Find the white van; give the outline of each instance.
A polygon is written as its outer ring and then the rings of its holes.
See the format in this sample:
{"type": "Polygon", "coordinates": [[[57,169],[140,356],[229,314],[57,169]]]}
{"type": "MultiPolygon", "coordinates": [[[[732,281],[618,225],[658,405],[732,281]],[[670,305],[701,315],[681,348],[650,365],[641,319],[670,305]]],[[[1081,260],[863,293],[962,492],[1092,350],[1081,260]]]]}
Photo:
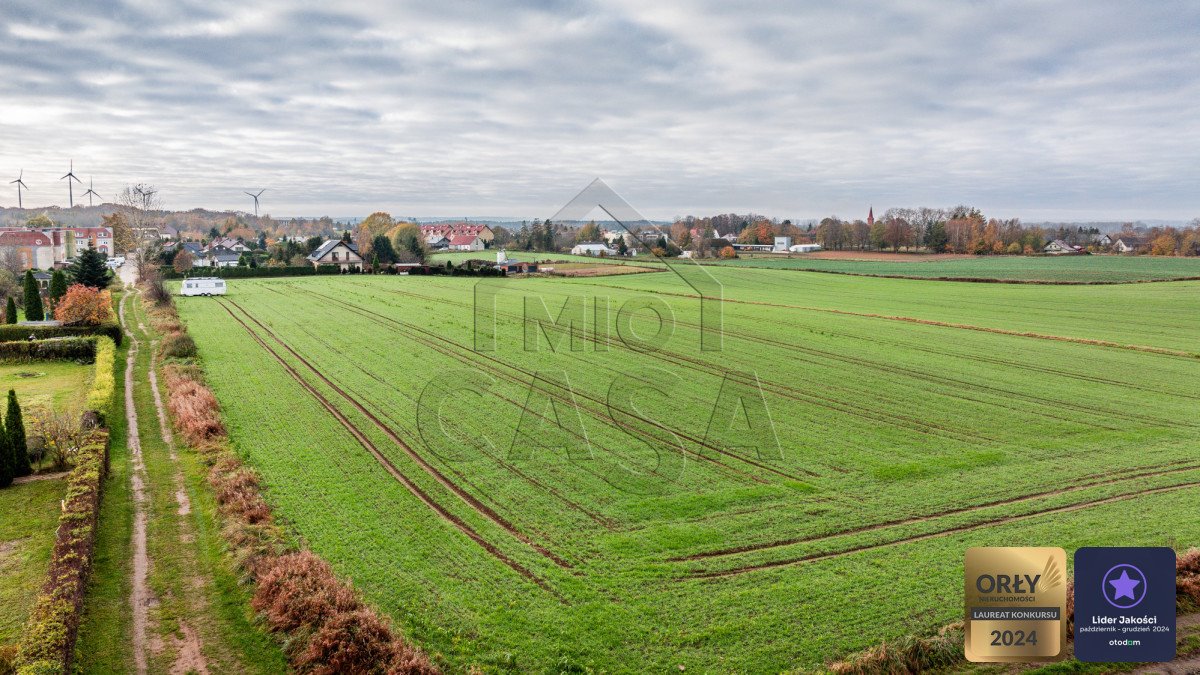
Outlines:
{"type": "Polygon", "coordinates": [[[226,293],[226,282],[222,279],[214,277],[193,277],[184,279],[181,290],[181,296],[200,296],[223,295],[226,293]]]}

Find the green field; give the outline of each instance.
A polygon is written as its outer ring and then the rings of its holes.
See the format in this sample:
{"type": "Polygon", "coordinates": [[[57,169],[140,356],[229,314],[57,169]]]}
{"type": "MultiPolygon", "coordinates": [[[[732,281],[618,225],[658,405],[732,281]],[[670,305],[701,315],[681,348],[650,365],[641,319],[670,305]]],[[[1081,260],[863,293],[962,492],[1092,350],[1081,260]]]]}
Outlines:
{"type": "Polygon", "coordinates": [[[65,482],[59,478],[16,485],[0,490],[0,557],[0,635],[0,646],[15,644],[20,641],[23,628],[39,591],[45,582],[60,512],[60,501],[65,495],[65,482]]]}
{"type": "Polygon", "coordinates": [[[883,276],[897,276],[921,278],[982,279],[1084,283],[1116,283],[1194,278],[1200,277],[1200,258],[1186,258],[1139,256],[981,256],[970,258],[907,261],[845,260],[810,258],[799,253],[788,257],[759,256],[719,261],[705,261],[710,264],[746,267],[818,271],[883,276]]]}
{"type": "Polygon", "coordinates": [[[1200,522],[1192,516],[1199,486],[1200,282],[1115,286],[1040,286],[943,283],[711,266],[723,290],[720,351],[700,350],[700,301],[671,273],[602,278],[483,280],[497,289],[494,349],[473,350],[478,322],[472,310],[478,278],[371,276],[235,281],[225,297],[179,300],[239,450],[264,475],[268,498],[291,527],[449,669],[639,672],[672,669],[754,672],[807,669],[887,639],[931,630],[961,617],[963,550],[975,545],[1174,545],[1200,544],[1200,522]],[[538,332],[526,343],[521,312],[542,305],[555,317],[569,297],[580,300],[586,330],[549,329],[558,351],[538,332]],[[592,322],[597,296],[612,308],[605,321],[592,322]]]}
{"type": "Polygon", "coordinates": [[[93,366],[61,361],[36,361],[38,362],[0,364],[0,394],[6,394],[9,389],[15,390],[23,410],[38,407],[51,407],[62,410],[78,408],[83,404],[94,373],[93,366]]]}

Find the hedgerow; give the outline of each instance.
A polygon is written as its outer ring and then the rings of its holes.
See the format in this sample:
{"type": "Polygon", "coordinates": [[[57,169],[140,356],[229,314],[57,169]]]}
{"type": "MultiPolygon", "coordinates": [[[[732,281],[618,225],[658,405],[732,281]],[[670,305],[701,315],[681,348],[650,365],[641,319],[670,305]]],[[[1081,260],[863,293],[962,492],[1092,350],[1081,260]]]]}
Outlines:
{"type": "Polygon", "coordinates": [[[88,439],[78,454],[76,465],[68,477],[68,486],[46,582],[33,608],[16,661],[17,671],[20,675],[70,672],[75,640],[80,620],[85,587],[93,560],[95,535],[102,483],[107,463],[108,430],[92,430],[88,439]]]}
{"type": "Polygon", "coordinates": [[[92,361],[95,351],[95,338],[77,337],[79,338],[58,338],[4,342],[0,342],[0,362],[18,362],[40,360],[92,361]]]}
{"type": "Polygon", "coordinates": [[[0,324],[0,342],[19,341],[27,341],[32,334],[35,340],[62,337],[81,337],[95,335],[103,335],[109,337],[118,346],[122,345],[123,334],[119,324],[112,322],[107,322],[94,326],[36,326],[0,324]]]}
{"type": "Polygon", "coordinates": [[[92,384],[88,394],[86,405],[88,411],[96,414],[98,424],[103,426],[111,416],[115,400],[115,358],[116,346],[112,340],[105,336],[99,336],[91,340],[94,346],[94,374],[92,384]]]}

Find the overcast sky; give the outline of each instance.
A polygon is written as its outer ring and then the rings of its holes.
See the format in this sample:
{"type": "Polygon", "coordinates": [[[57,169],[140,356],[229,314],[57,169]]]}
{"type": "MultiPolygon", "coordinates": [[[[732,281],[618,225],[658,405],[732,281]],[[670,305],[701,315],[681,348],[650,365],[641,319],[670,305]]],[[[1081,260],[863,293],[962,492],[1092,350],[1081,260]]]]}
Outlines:
{"type": "Polygon", "coordinates": [[[1200,215],[1200,2],[844,2],[838,3],[618,0],[599,2],[298,2],[235,0],[57,2],[3,0],[0,9],[0,204],[17,204],[12,178],[24,167],[28,204],[65,204],[68,161],[106,197],[135,180],[157,184],[168,208],[251,208],[242,190],[266,188],[262,209],[274,215],[362,215],[381,208],[398,215],[546,217],[597,176],[601,177],[650,218],[749,210],[783,218],[864,217],[868,207],[977,204],[989,215],[1042,219],[1188,218],[1200,215]]]}

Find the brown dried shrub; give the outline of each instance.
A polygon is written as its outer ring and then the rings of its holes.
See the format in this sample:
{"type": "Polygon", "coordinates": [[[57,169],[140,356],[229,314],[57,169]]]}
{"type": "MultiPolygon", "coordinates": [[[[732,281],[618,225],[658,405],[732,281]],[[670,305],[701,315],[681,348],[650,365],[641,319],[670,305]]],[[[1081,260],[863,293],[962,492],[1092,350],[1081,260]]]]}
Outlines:
{"type": "Polygon", "coordinates": [[[387,624],[369,609],[334,614],[317,632],[294,663],[301,669],[320,675],[332,675],[336,673],[433,673],[437,672],[423,655],[396,642],[387,624]]]}
{"type": "Polygon", "coordinates": [[[310,552],[303,551],[282,556],[264,565],[258,577],[258,587],[251,603],[255,610],[263,613],[272,629],[278,631],[291,632],[303,627],[318,628],[335,615],[360,610],[361,604],[352,591],[337,580],[328,564],[310,552]]]}
{"type": "Polygon", "coordinates": [[[219,405],[215,396],[206,386],[190,377],[188,372],[182,369],[166,368],[165,372],[168,394],[168,406],[173,416],[178,431],[183,435],[190,445],[199,445],[211,439],[225,436],[225,429],[219,414],[219,405]]]}
{"type": "Polygon", "coordinates": [[[1177,605],[1181,611],[1191,611],[1200,606],[1200,549],[1193,548],[1178,556],[1176,561],[1177,583],[1177,605]]]}

